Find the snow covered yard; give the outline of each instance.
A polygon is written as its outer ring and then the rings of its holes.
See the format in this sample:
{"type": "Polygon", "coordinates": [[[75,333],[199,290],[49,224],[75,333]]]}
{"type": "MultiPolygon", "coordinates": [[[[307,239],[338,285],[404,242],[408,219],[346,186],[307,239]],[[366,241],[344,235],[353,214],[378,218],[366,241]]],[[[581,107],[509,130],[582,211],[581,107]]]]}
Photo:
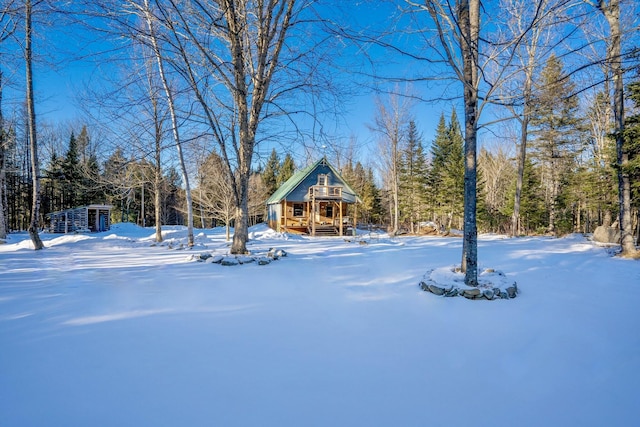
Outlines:
{"type": "Polygon", "coordinates": [[[0,246],[0,426],[515,426],[637,426],[640,397],[640,262],[614,258],[582,237],[505,239],[498,236],[482,236],[479,243],[480,266],[503,270],[522,290],[517,299],[484,301],[439,297],[421,290],[418,283],[427,270],[459,263],[462,240],[429,237],[365,238],[367,244],[336,238],[309,238],[279,235],[261,226],[253,228],[249,250],[262,253],[275,246],[289,255],[266,266],[251,264],[230,267],[190,260],[190,254],[227,252],[223,229],[201,231],[194,250],[179,250],[185,229],[166,228],[166,244],[152,247],[153,230],[118,223],[110,232],[87,235],[43,235],[46,250],[33,252],[26,234],[12,235],[7,244],[0,246]]]}

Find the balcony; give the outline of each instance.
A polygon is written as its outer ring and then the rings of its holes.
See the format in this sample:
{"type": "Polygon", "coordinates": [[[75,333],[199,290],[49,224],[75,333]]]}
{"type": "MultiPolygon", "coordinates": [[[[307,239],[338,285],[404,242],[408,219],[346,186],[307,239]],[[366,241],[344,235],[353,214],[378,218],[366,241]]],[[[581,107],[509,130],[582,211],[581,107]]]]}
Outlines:
{"type": "Polygon", "coordinates": [[[309,196],[310,200],[328,199],[337,200],[342,200],[342,186],[327,186],[315,185],[310,187],[309,188],[309,196]]]}

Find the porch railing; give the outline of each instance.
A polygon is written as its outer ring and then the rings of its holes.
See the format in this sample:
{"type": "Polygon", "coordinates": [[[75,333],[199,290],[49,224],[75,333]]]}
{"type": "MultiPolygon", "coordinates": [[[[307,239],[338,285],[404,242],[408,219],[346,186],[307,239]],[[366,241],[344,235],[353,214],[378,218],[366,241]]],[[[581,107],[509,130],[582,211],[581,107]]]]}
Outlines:
{"type": "Polygon", "coordinates": [[[315,185],[310,187],[309,188],[309,196],[312,200],[321,198],[326,199],[342,199],[342,186],[325,186],[315,185]]]}

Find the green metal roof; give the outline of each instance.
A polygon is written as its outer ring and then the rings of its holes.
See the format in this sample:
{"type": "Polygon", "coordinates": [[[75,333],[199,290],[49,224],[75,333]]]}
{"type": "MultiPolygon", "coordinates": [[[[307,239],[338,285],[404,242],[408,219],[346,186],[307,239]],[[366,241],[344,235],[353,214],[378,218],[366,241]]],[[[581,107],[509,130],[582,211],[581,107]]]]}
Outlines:
{"type": "Polygon", "coordinates": [[[294,174],[270,196],[266,203],[267,205],[280,202],[285,199],[293,191],[323,162],[327,166],[328,166],[335,175],[343,184],[345,188],[355,196],[357,201],[361,201],[355,192],[346,182],[334,167],[323,157],[312,164],[294,174]]]}

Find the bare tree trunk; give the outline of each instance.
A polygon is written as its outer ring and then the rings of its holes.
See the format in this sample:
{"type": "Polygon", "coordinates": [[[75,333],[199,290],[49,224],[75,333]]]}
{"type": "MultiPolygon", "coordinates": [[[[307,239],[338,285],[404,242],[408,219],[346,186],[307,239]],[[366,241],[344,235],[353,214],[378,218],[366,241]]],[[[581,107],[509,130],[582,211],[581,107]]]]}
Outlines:
{"type": "Polygon", "coordinates": [[[238,254],[242,254],[247,253],[246,244],[248,240],[248,172],[246,175],[241,173],[238,179],[239,201],[239,206],[236,207],[235,222],[231,253],[238,254]]]}
{"type": "Polygon", "coordinates": [[[155,154],[154,177],[154,194],[155,216],[155,242],[163,242],[162,231],[162,188],[161,190],[162,181],[161,150],[162,152],[161,141],[162,137],[161,126],[157,109],[157,100],[154,93],[153,103],[155,127],[155,154]]]}
{"type": "MultiPolygon", "coordinates": [[[[516,236],[521,233],[520,226],[520,214],[522,191],[524,176],[524,167],[526,160],[528,136],[528,130],[531,112],[530,111],[532,98],[533,78],[537,60],[539,43],[543,30],[548,27],[541,21],[547,13],[542,13],[538,18],[533,17],[533,22],[530,29],[530,36],[526,38],[524,47],[526,56],[522,64],[524,76],[522,91],[523,110],[520,119],[520,143],[517,161],[518,167],[516,179],[516,190],[514,198],[514,208],[511,227],[511,235],[516,236]]],[[[513,25],[515,34],[521,33],[526,26],[522,22],[527,19],[521,15],[512,17],[514,18],[513,25]]],[[[536,11],[546,11],[549,6],[548,0],[537,0],[536,11]]],[[[519,44],[514,47],[520,49],[519,44]]]]}
{"type": "Polygon", "coordinates": [[[182,177],[185,187],[185,193],[187,212],[187,245],[191,248],[194,244],[193,221],[193,203],[188,174],[184,158],[175,107],[173,96],[166,77],[163,61],[155,32],[154,25],[148,0],[145,0],[145,17],[149,32],[150,39],[158,67],[159,74],[167,99],[171,119],[172,131],[178,154],[182,177]]]}
{"type": "Polygon", "coordinates": [[[476,157],[478,90],[478,51],[480,4],[480,0],[464,0],[459,5],[459,16],[462,39],[461,43],[463,58],[463,72],[465,116],[465,151],[464,198],[464,216],[463,249],[461,269],[465,274],[465,284],[469,286],[477,286],[478,282],[476,207],[477,203],[477,172],[476,157]]]}
{"type": "Polygon", "coordinates": [[[520,144],[518,156],[518,167],[516,181],[516,189],[514,201],[514,208],[512,220],[511,231],[512,238],[520,234],[519,222],[523,183],[524,177],[524,170],[526,159],[528,132],[529,114],[528,110],[529,106],[529,102],[527,94],[527,88],[531,91],[531,79],[527,78],[527,82],[525,82],[525,92],[524,111],[521,123],[520,144]]]}
{"type": "MultiPolygon", "coordinates": [[[[229,31],[229,42],[233,68],[234,85],[232,91],[239,129],[238,170],[239,174],[236,187],[237,212],[235,218],[235,226],[231,252],[235,254],[247,253],[246,244],[248,240],[248,210],[249,182],[257,129],[261,119],[262,110],[267,94],[291,21],[295,0],[285,0],[276,13],[278,2],[274,1],[269,5],[260,7],[264,22],[257,32],[257,48],[254,69],[251,74],[255,83],[250,94],[248,85],[247,64],[251,52],[246,50],[245,39],[247,35],[246,24],[236,10],[237,6],[234,1],[226,0],[221,2],[229,31]],[[273,42],[273,48],[268,46],[273,42]]],[[[245,9],[244,13],[251,12],[245,9]]]]}
{"type": "Polygon", "coordinates": [[[2,104],[3,84],[2,79],[3,77],[2,70],[0,70],[0,239],[6,239],[7,235],[6,198],[6,174],[5,155],[7,147],[5,142],[4,123],[4,119],[2,109],[2,104]]]}
{"type": "Polygon", "coordinates": [[[621,45],[620,11],[619,0],[609,0],[608,4],[603,0],[598,0],[597,7],[605,16],[610,28],[610,37],[608,41],[608,56],[607,60],[612,74],[614,85],[613,107],[614,115],[616,144],[619,199],[619,223],[621,234],[621,257],[634,257],[637,253],[634,242],[631,215],[631,185],[627,167],[629,159],[628,154],[624,149],[624,96],[621,45]]]}
{"type": "Polygon", "coordinates": [[[28,230],[31,239],[35,250],[39,250],[44,248],[43,242],[40,238],[38,231],[40,211],[40,188],[36,125],[36,118],[34,104],[32,64],[32,5],[31,0],[26,0],[25,5],[25,50],[27,111],[28,119],[28,134],[30,146],[32,179],[32,207],[30,224],[28,230]]]}

